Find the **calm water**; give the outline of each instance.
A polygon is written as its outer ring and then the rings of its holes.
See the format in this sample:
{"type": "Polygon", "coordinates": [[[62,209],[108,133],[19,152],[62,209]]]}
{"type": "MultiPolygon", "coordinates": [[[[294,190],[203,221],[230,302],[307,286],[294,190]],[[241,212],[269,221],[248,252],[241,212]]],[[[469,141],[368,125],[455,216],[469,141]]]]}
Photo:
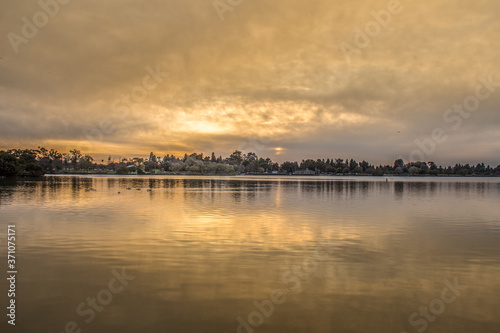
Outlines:
{"type": "MultiPolygon", "coordinates": [[[[100,177],[57,177],[42,181],[0,182],[0,235],[2,270],[6,271],[6,233],[8,224],[15,224],[17,232],[17,332],[64,332],[68,322],[74,322],[82,332],[245,332],[383,332],[500,332],[500,178],[469,178],[438,179],[431,178],[346,178],[239,177],[227,178],[160,177],[152,178],[100,177]],[[123,273],[128,276],[121,282],[115,276],[123,273]]],[[[2,309],[6,307],[8,286],[3,278],[1,283],[2,309]]],[[[3,311],[2,327],[8,326],[3,311]]]]}

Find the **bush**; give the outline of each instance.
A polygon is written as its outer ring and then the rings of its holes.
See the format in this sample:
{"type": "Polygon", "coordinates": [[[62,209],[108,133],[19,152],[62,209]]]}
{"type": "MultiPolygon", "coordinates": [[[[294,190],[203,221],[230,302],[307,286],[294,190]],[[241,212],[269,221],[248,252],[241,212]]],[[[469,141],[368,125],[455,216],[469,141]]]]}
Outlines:
{"type": "Polygon", "coordinates": [[[26,169],[27,176],[34,177],[40,177],[44,175],[43,169],[40,165],[33,163],[29,163],[26,167],[25,171],[26,169]]]}
{"type": "Polygon", "coordinates": [[[373,175],[375,173],[375,169],[372,167],[370,167],[366,169],[365,172],[367,174],[373,175]]]}
{"type": "Polygon", "coordinates": [[[352,172],[352,173],[356,174],[360,174],[363,173],[363,169],[360,167],[358,166],[354,168],[352,172]]]}
{"type": "Polygon", "coordinates": [[[419,173],[420,172],[420,168],[413,166],[409,168],[408,171],[410,175],[414,175],[419,173]]]}
{"type": "Polygon", "coordinates": [[[127,167],[120,167],[120,168],[116,170],[116,174],[123,175],[129,174],[129,171],[127,167]]]}

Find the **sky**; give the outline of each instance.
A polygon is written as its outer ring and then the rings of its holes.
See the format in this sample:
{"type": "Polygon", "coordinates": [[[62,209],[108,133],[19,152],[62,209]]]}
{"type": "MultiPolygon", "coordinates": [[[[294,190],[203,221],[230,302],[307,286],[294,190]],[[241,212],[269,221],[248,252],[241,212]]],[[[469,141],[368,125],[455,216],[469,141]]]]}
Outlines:
{"type": "Polygon", "coordinates": [[[500,164],[500,4],[495,0],[386,1],[288,0],[149,0],[145,1],[3,0],[0,23],[0,149],[46,147],[65,152],[75,148],[99,158],[110,155],[126,157],[201,152],[227,156],[234,150],[251,151],[279,162],[309,158],[351,158],[390,165],[395,159],[433,161],[439,164],[474,163],[500,164]]]}

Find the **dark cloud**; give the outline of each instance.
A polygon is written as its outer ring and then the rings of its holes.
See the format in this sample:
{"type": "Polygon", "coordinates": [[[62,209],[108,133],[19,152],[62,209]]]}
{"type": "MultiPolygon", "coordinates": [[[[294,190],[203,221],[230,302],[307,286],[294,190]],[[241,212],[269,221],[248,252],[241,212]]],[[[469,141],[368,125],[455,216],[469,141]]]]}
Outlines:
{"type": "Polygon", "coordinates": [[[258,0],[244,1],[220,20],[210,0],[94,1],[71,1],[59,9],[28,43],[19,45],[19,54],[14,52],[7,37],[10,32],[21,34],[23,16],[31,19],[41,9],[37,1],[6,0],[0,16],[1,51],[0,70],[0,140],[4,149],[13,144],[45,145],[63,149],[69,145],[89,145],[83,131],[99,130],[102,119],[108,119],[115,128],[90,146],[93,153],[135,153],[153,150],[163,153],[178,153],[197,151],[228,153],[235,148],[252,145],[280,160],[336,154],[389,163],[394,156],[407,155],[415,148],[415,140],[427,138],[434,128],[444,128],[449,138],[430,158],[447,163],[463,160],[482,160],[494,164],[500,162],[498,154],[500,92],[496,92],[457,130],[451,130],[443,118],[444,111],[474,92],[480,75],[487,75],[498,70],[500,26],[497,16],[500,4],[492,0],[462,1],[454,3],[425,3],[401,0],[402,12],[392,16],[390,23],[348,62],[340,47],[343,42],[355,46],[355,30],[374,20],[371,13],[387,9],[387,1],[358,0],[353,2],[320,0],[313,3],[304,0],[270,1],[258,0]],[[170,75],[140,102],[132,103],[127,117],[113,112],[112,104],[143,84],[146,68],[158,66],[170,75]]]}

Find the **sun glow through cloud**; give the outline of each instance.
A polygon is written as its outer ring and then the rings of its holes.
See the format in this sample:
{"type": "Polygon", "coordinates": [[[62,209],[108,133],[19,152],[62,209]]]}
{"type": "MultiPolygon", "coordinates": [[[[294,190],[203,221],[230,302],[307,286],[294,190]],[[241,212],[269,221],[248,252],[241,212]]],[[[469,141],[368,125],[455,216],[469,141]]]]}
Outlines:
{"type": "MultiPolygon", "coordinates": [[[[500,3],[488,0],[449,6],[439,3],[402,2],[402,10],[363,47],[356,46],[356,27],[361,28],[374,19],[370,13],[387,9],[387,1],[361,1],[354,4],[339,1],[321,0],[312,5],[306,1],[273,2],[257,0],[239,7],[222,24],[210,2],[168,0],[139,6],[130,0],[101,2],[90,0],[67,5],[32,39],[15,53],[8,39],[4,37],[0,65],[0,148],[49,146],[61,150],[79,147],[88,153],[104,155],[148,154],[152,150],[161,153],[215,152],[225,155],[249,142],[257,142],[261,153],[279,153],[279,160],[309,157],[348,156],[387,164],[417,148],[416,142],[428,139],[435,128],[443,128],[448,136],[447,141],[437,146],[432,159],[442,163],[471,162],[499,163],[498,133],[500,93],[495,91],[456,129],[442,117],[446,110],[473,94],[481,76],[493,75],[493,82],[500,81],[498,70],[500,23],[496,16],[500,9],[500,3]],[[350,44],[355,51],[347,55],[342,45],[350,44]],[[111,122],[113,130],[106,131],[102,123],[111,122]],[[471,138],[464,145],[463,138],[471,138]]],[[[40,9],[36,2],[12,3],[0,14],[2,31],[21,33],[21,17],[40,9]]]]}

